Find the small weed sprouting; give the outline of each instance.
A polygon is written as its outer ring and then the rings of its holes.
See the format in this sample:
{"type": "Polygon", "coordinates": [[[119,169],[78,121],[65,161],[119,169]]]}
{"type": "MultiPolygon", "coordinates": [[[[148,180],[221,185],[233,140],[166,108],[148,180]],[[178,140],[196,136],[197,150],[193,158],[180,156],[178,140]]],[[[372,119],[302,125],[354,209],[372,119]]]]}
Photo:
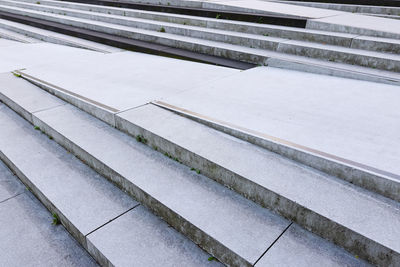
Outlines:
{"type": "Polygon", "coordinates": [[[215,259],[216,258],[212,256],[208,258],[208,261],[214,261],[215,259]]]}
{"type": "Polygon", "coordinates": [[[143,143],[143,144],[147,144],[148,140],[141,135],[137,135],[136,138],[137,141],[143,143]]]}
{"type": "Polygon", "coordinates": [[[218,13],[216,16],[216,19],[220,19],[221,17],[220,13],[219,15],[218,13]]]}
{"type": "Polygon", "coordinates": [[[158,147],[154,145],[152,145],[152,148],[157,151],[158,151],[158,147]]]}
{"type": "Polygon", "coordinates": [[[262,34],[265,36],[269,36],[269,34],[262,34]]]}
{"type": "Polygon", "coordinates": [[[23,76],[22,75],[18,73],[13,72],[13,74],[14,76],[19,78],[23,76]]]}
{"type": "Polygon", "coordinates": [[[60,220],[58,215],[55,213],[52,214],[53,218],[52,225],[59,225],[60,224],[60,220]]]}
{"type": "Polygon", "coordinates": [[[48,136],[49,139],[52,140],[53,140],[53,137],[52,136],[48,136]]]}
{"type": "Polygon", "coordinates": [[[38,126],[34,126],[35,131],[36,130],[40,130],[40,127],[38,126]]]}
{"type": "Polygon", "coordinates": [[[38,1],[35,3],[40,5],[41,3],[38,1]]]}
{"type": "Polygon", "coordinates": [[[166,32],[164,27],[161,27],[161,29],[159,31],[163,33],[165,33],[166,32]]]}
{"type": "Polygon", "coordinates": [[[194,171],[198,174],[202,173],[201,172],[200,170],[192,167],[192,168],[189,170],[194,171]]]}

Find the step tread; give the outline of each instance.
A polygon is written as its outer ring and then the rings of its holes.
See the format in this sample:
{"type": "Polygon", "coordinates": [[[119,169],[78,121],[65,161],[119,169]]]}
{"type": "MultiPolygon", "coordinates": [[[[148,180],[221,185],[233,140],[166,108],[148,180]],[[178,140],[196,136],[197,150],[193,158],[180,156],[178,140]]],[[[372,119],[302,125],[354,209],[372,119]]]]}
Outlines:
{"type": "Polygon", "coordinates": [[[143,128],[207,159],[250,180],[318,213],[394,250],[400,253],[400,233],[399,229],[400,225],[400,204],[393,201],[387,201],[367,191],[291,161],[275,154],[261,149],[254,145],[249,144],[223,134],[192,121],[155,106],[151,105],[141,107],[118,114],[117,116],[143,128]],[[186,129],[183,133],[180,129],[186,129]]]}
{"type": "Polygon", "coordinates": [[[49,212],[25,187],[11,172],[0,159],[0,236],[2,237],[0,241],[0,248],[2,252],[0,259],[0,266],[94,266],[98,266],[94,260],[88,254],[71,236],[62,226],[55,226],[51,224],[53,218],[49,212]],[[9,193],[12,193],[14,197],[2,202],[2,189],[9,193]],[[14,188],[20,188],[16,192],[14,188]]]}
{"type": "MultiPolygon", "coordinates": [[[[40,120],[96,157],[140,187],[183,217],[237,253],[250,260],[254,263],[287,227],[289,222],[240,196],[228,189],[201,175],[197,174],[186,167],[173,161],[159,153],[138,142],[83,112],[69,105],[63,105],[58,107],[37,112],[31,111],[40,120]],[[64,118],[63,122],[59,121],[60,116],[64,118]]],[[[347,262],[357,266],[360,262],[354,258],[348,256],[349,254],[321,239],[315,238],[309,231],[302,235],[309,242],[311,250],[315,251],[319,247],[325,247],[328,252],[322,254],[314,252],[317,257],[330,255],[333,263],[341,264],[336,262],[335,257],[343,258],[341,262],[347,262]]],[[[28,103],[15,97],[13,101],[23,106],[28,103]]],[[[105,240],[100,231],[98,236],[88,240],[105,240]]],[[[302,238],[293,238],[289,236],[289,242],[301,242],[302,238]]],[[[112,252],[112,247],[107,244],[108,249],[112,252]]],[[[301,246],[297,252],[302,253],[301,246]]],[[[293,253],[287,250],[283,253],[293,253]]]]}

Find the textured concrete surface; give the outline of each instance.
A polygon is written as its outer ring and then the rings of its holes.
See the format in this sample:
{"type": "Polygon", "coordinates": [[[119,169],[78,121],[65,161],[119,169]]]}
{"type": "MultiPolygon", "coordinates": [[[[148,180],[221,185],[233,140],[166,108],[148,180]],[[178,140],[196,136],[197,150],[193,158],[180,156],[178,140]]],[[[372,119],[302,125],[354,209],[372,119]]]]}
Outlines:
{"type": "Polygon", "coordinates": [[[54,32],[34,27],[27,25],[6,20],[0,19],[0,37],[2,31],[6,33],[11,32],[9,36],[26,43],[34,43],[39,42],[39,40],[52,43],[87,49],[104,53],[110,53],[124,50],[117,48],[83,39],[54,32]]]}
{"type": "Polygon", "coordinates": [[[124,52],[98,56],[95,61],[90,58],[82,58],[79,60],[75,60],[73,64],[49,64],[35,68],[31,68],[23,72],[80,95],[114,108],[118,110],[122,110],[142,105],[159,98],[175,94],[211,81],[239,73],[240,71],[233,69],[173,59],[138,53],[128,52],[124,52]],[[124,97],[116,97],[116,92],[120,95],[124,97]]]}
{"type": "Polygon", "coordinates": [[[355,266],[359,267],[364,266],[371,266],[368,263],[358,260],[356,255],[352,255],[337,247],[330,243],[325,242],[320,238],[306,231],[297,225],[293,223],[289,228],[271,248],[266,253],[257,263],[255,266],[294,266],[302,266],[306,267],[311,266],[355,266]]]}
{"type": "Polygon", "coordinates": [[[64,149],[38,131],[33,131],[33,126],[8,109],[2,103],[0,117],[0,124],[3,129],[0,134],[0,150],[19,170],[47,199],[41,200],[50,203],[60,211],[77,230],[76,237],[80,237],[87,234],[135,206],[137,202],[125,195],[95,172],[70,154],[65,153],[64,149]],[[47,162],[47,168],[42,167],[43,162],[47,162]]]}
{"type": "Polygon", "coordinates": [[[4,164],[0,161],[0,203],[1,203],[22,193],[24,193],[25,189],[24,185],[16,179],[16,178],[4,164]]]}
{"type": "Polygon", "coordinates": [[[106,225],[88,236],[89,250],[94,246],[111,262],[116,266],[210,266],[223,266],[217,261],[208,261],[210,255],[200,250],[198,246],[180,234],[158,217],[153,215],[149,210],[142,206],[139,206],[118,218],[111,223],[106,225]]]}
{"type": "Polygon", "coordinates": [[[2,251],[0,261],[0,266],[97,266],[96,262],[86,252],[61,225],[56,226],[51,224],[53,218],[49,212],[22,184],[15,176],[11,173],[0,160],[0,196],[4,196],[4,192],[15,196],[5,201],[0,201],[0,250],[2,251]],[[6,177],[8,184],[3,184],[6,177]],[[14,190],[18,187],[18,191],[14,190]]]}
{"type": "MultiPolygon", "coordinates": [[[[183,161],[203,171],[207,175],[257,201],[264,206],[274,209],[298,222],[304,226],[320,233],[325,237],[333,239],[338,243],[344,242],[339,238],[341,233],[337,231],[338,225],[343,226],[393,249],[399,251],[398,241],[391,242],[395,234],[395,240],[399,240],[400,236],[394,232],[393,224],[397,224],[400,218],[400,207],[397,202],[388,202],[354,186],[324,175],[317,171],[295,164],[291,161],[278,156],[274,153],[259,149],[255,146],[250,144],[219,133],[204,126],[154,106],[149,105],[125,112],[117,115],[145,130],[135,134],[144,134],[149,141],[149,145],[157,145],[169,153],[181,157],[183,161]],[[277,193],[282,199],[287,199],[309,210],[306,215],[302,216],[299,207],[293,210],[294,204],[290,205],[281,200],[271,201],[274,197],[261,189],[265,188],[277,193]],[[327,218],[331,223],[321,223],[322,218],[316,218],[315,213],[327,218]],[[159,136],[158,140],[147,133],[153,133],[159,136]],[[261,188],[255,188],[250,182],[258,184],[261,188]],[[388,219],[386,226],[384,221],[381,217],[388,219]],[[172,144],[165,144],[165,139],[172,144]],[[383,229],[387,229],[386,233],[382,233],[383,229]],[[362,218],[363,224],[358,221],[362,218]],[[243,177],[248,181],[242,181],[243,177]],[[382,217],[375,215],[379,213],[382,217]]],[[[356,250],[360,241],[369,250],[375,246],[368,241],[360,239],[351,247],[356,250]]],[[[353,235],[352,239],[357,240],[356,235],[347,232],[348,236],[353,235]]],[[[123,129],[135,128],[126,124],[123,129]]],[[[123,124],[117,121],[117,127],[123,124]]]]}
{"type": "MultiPolygon", "coordinates": [[[[69,47],[46,43],[26,44],[18,43],[18,45],[13,43],[13,45],[9,45],[1,49],[0,50],[0,72],[7,72],[19,69],[35,66],[45,65],[51,62],[62,62],[63,64],[75,58],[80,58],[84,57],[89,59],[90,57],[99,55],[100,53],[87,50],[69,47]]],[[[8,42],[12,41],[6,40],[8,42]]]]}
{"type": "Polygon", "coordinates": [[[400,170],[399,158],[400,146],[398,121],[399,113],[396,100],[399,96],[398,87],[380,84],[277,69],[260,67],[239,74],[228,78],[219,80],[206,86],[164,99],[167,103],[227,122],[322,151],[387,171],[399,174],[400,170]]]}
{"type": "MultiPolygon", "coordinates": [[[[107,173],[114,172],[119,176],[113,175],[113,179],[123,187],[162,215],[171,224],[195,240],[213,252],[214,240],[226,247],[224,255],[229,260],[237,260],[235,254],[253,264],[262,254],[265,250],[279,235],[288,224],[288,222],[222,186],[203,176],[197,174],[188,168],[173,161],[161,154],[139,143],[132,138],[80,111],[67,105],[45,111],[35,113],[37,124],[44,127],[45,131],[61,133],[66,139],[58,140],[71,148],[70,142],[77,144],[81,149],[99,161],[93,161],[90,156],[85,158],[87,162],[101,172],[107,173]],[[172,211],[188,222],[182,225],[176,215],[172,216],[172,211]],[[143,194],[148,194],[151,198],[142,198],[143,194]],[[136,190],[133,185],[139,188],[144,192],[136,190]],[[157,205],[152,198],[161,203],[157,205]],[[51,127],[44,126],[44,122],[51,127]]],[[[55,140],[59,138],[54,134],[55,140]]]]}

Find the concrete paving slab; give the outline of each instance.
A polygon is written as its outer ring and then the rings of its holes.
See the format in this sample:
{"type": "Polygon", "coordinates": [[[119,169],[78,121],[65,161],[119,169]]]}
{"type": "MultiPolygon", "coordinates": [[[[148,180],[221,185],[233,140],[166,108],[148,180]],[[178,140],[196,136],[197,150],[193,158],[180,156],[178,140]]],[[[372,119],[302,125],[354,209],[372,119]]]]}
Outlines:
{"type": "Polygon", "coordinates": [[[25,187],[10,171],[4,164],[4,163],[0,161],[0,203],[18,195],[24,192],[25,191],[25,187]]]}
{"type": "Polygon", "coordinates": [[[166,98],[164,102],[226,122],[299,144],[396,174],[400,174],[400,143],[399,134],[400,130],[398,120],[400,116],[397,100],[400,93],[397,86],[380,84],[270,68],[259,67],[225,79],[221,79],[197,89],[184,92],[178,95],[166,98]]]}
{"type": "Polygon", "coordinates": [[[104,55],[93,60],[85,58],[80,58],[70,63],[58,64],[57,62],[23,70],[28,74],[86,98],[102,103],[119,111],[145,104],[160,97],[172,95],[200,85],[206,82],[239,73],[239,70],[205,64],[131,52],[123,52],[104,55]],[[116,91],[120,97],[116,97],[116,91]]]}
{"type": "Polygon", "coordinates": [[[345,13],[345,14],[316,19],[309,20],[307,23],[307,28],[336,31],[341,32],[355,33],[364,35],[379,36],[399,39],[400,33],[400,21],[396,20],[371,16],[356,14],[345,13]]]}
{"type": "Polygon", "coordinates": [[[300,227],[296,224],[292,224],[289,228],[266,253],[257,263],[255,266],[291,266],[295,263],[296,266],[302,266],[307,267],[316,266],[352,266],[356,267],[367,266],[373,266],[358,259],[356,255],[351,255],[340,248],[335,246],[331,243],[324,242],[324,240],[308,232],[300,227]]]}
{"type": "Polygon", "coordinates": [[[111,262],[116,266],[146,266],[224,266],[217,261],[208,261],[210,255],[199,249],[198,246],[186,238],[171,227],[158,217],[153,215],[149,210],[142,206],[139,206],[125,214],[91,234],[87,236],[89,245],[89,251],[94,246],[111,262]]]}
{"type": "MultiPolygon", "coordinates": [[[[92,56],[102,55],[102,53],[95,52],[87,50],[46,43],[27,44],[18,43],[0,48],[0,73],[7,72],[19,69],[35,66],[45,65],[51,62],[56,62],[64,64],[73,59],[82,57],[89,58],[92,56]]],[[[12,41],[6,40],[8,42],[12,41]]]]}
{"type": "Polygon", "coordinates": [[[4,202],[0,204],[0,248],[1,252],[0,263],[1,266],[86,266],[98,266],[90,256],[73,238],[61,225],[56,226],[51,224],[53,219],[51,215],[31,193],[26,192],[4,202]]]}
{"type": "Polygon", "coordinates": [[[76,237],[80,238],[120,215],[135,206],[137,202],[122,192],[72,155],[65,152],[66,151],[39,131],[32,131],[32,125],[7,108],[3,103],[0,107],[0,125],[2,129],[0,136],[0,150],[12,164],[16,166],[21,174],[28,178],[30,183],[46,197],[40,200],[54,206],[65,216],[78,232],[72,232],[76,237]],[[43,168],[43,162],[47,162],[47,167],[43,168]]]}
{"type": "Polygon", "coordinates": [[[1,38],[0,36],[0,48],[1,46],[3,50],[5,46],[6,47],[17,45],[22,43],[15,41],[4,38],[1,38]]]}

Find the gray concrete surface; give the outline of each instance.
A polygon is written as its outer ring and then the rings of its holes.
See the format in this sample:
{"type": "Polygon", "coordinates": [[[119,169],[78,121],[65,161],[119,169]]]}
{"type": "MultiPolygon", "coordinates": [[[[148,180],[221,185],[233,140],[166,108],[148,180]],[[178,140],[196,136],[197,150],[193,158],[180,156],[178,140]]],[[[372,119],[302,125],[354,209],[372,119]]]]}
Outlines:
{"type": "MultiPolygon", "coordinates": [[[[236,45],[243,45],[246,47],[276,51],[295,55],[334,61],[397,72],[400,70],[400,58],[393,54],[387,54],[375,52],[361,51],[350,48],[346,50],[342,48],[312,45],[299,41],[296,44],[288,40],[262,36],[255,36],[251,38],[244,33],[237,35],[224,31],[212,29],[196,28],[191,26],[172,24],[165,22],[159,23],[146,20],[98,14],[84,11],[80,12],[68,9],[62,9],[54,7],[44,7],[40,5],[3,1],[0,8],[5,11],[18,14],[22,14],[57,22],[76,26],[81,28],[90,29],[136,39],[164,44],[169,46],[183,48],[189,50],[195,50],[207,54],[228,56],[227,47],[217,54],[214,48],[220,41],[236,45]],[[58,14],[52,14],[41,10],[50,11],[58,14]],[[203,39],[202,43],[195,40],[199,38],[203,39]],[[161,28],[164,28],[165,32],[159,33],[161,28]],[[208,44],[205,40],[211,40],[208,44]],[[36,11],[31,9],[37,9],[41,11],[36,11]]],[[[244,54],[234,56],[230,55],[229,58],[236,59],[258,64],[263,62],[262,58],[254,60],[251,55],[251,50],[250,55],[244,56],[244,54]]],[[[264,55],[267,57],[274,55],[264,55]]],[[[382,50],[385,46],[380,47],[382,50]]],[[[258,52],[252,51],[253,54],[258,52]]],[[[231,49],[236,50],[232,46],[231,49]]]]}
{"type": "MultiPolygon", "coordinates": [[[[30,188],[35,195],[53,212],[57,213],[62,223],[102,266],[125,266],[133,260],[132,255],[142,255],[140,261],[145,265],[159,266],[172,265],[180,262],[184,265],[208,266],[210,255],[206,253],[188,239],[171,228],[144,208],[139,208],[140,212],[132,212],[132,208],[137,208],[137,202],[108,182],[102,177],[52,141],[44,134],[34,130],[31,125],[1,103],[0,112],[0,126],[8,130],[1,132],[0,152],[1,158],[7,162],[18,175],[30,188]],[[139,233],[145,234],[139,237],[123,239],[139,233]],[[145,243],[158,245],[154,246],[142,247],[145,243]],[[143,224],[141,220],[146,220],[150,225],[143,224]],[[88,235],[94,238],[87,242],[88,235]],[[110,240],[116,242],[110,247],[110,240]],[[119,240],[125,240],[123,246],[119,240]],[[163,231],[163,235],[155,234],[163,231]],[[123,224],[117,223],[122,220],[123,224]]],[[[47,260],[47,251],[37,251],[29,247],[19,252],[27,254],[35,253],[39,256],[43,254],[43,261],[47,260]]],[[[77,255],[70,255],[64,260],[73,262],[85,260],[77,255]]],[[[0,185],[10,193],[15,192],[14,188],[1,181],[0,185]]],[[[58,240],[57,252],[61,246],[69,246],[68,241],[58,240]]],[[[7,232],[20,231],[17,227],[10,223],[7,232]]],[[[46,227],[52,222],[51,216],[47,215],[48,221],[46,227]]],[[[82,262],[76,266],[91,266],[82,262]]],[[[65,264],[61,261],[60,266],[69,266],[74,264],[65,264]]],[[[30,229],[29,220],[24,227],[30,229]]],[[[30,258],[21,257],[24,261],[30,258]]],[[[16,252],[14,256],[22,256],[16,252]]],[[[30,240],[27,244],[32,245],[30,240]]]]}
{"type": "MultiPolygon", "coordinates": [[[[173,162],[159,153],[144,146],[107,125],[68,105],[63,105],[51,109],[35,112],[33,118],[35,124],[98,171],[111,179],[137,198],[179,230],[190,237],[225,263],[243,262],[242,257],[248,262],[255,263],[265,250],[265,244],[272,244],[288,224],[285,221],[206,178],[191,171],[186,167],[173,162]],[[219,243],[211,242],[211,238],[219,243]],[[244,242],[251,239],[251,243],[244,242]],[[227,259],[225,255],[231,255],[227,259]]],[[[348,188],[339,182],[316,175],[320,183],[325,179],[323,187],[326,192],[334,192],[341,195],[340,199],[353,198],[347,203],[357,203],[359,207],[349,207],[348,213],[325,210],[336,202],[326,198],[328,204],[320,200],[300,199],[312,196],[311,194],[305,195],[288,189],[282,179],[294,178],[286,183],[293,184],[300,180],[295,176],[304,173],[301,184],[294,187],[301,191],[310,190],[316,182],[305,183],[307,178],[312,176],[309,170],[296,167],[298,174],[280,178],[278,183],[274,178],[279,176],[279,170],[284,173],[289,173],[288,166],[276,169],[278,161],[271,161],[275,156],[267,157],[273,168],[266,171],[269,173],[274,170],[278,172],[268,178],[264,175],[250,175],[261,172],[260,166],[240,166],[235,162],[230,162],[238,166],[226,166],[231,159],[225,155],[221,164],[228,169],[240,168],[234,171],[243,177],[248,176],[256,179],[255,183],[264,183],[268,188],[273,185],[275,192],[279,191],[282,196],[279,211],[275,205],[275,210],[304,224],[305,220],[316,224],[306,226],[320,233],[331,233],[332,229],[327,230],[327,222],[321,223],[324,227],[318,231],[318,219],[309,214],[310,217],[293,217],[296,212],[289,216],[290,205],[285,206],[285,199],[289,198],[315,212],[349,227],[339,230],[351,235],[356,244],[362,243],[367,251],[357,249],[346,243],[347,248],[352,249],[375,262],[381,253],[389,253],[390,257],[384,263],[396,262],[396,247],[387,239],[385,234],[370,236],[372,243],[366,242],[364,235],[369,235],[360,228],[375,226],[371,217],[371,224],[362,226],[347,218],[353,214],[355,209],[367,213],[358,214],[357,218],[365,218],[372,207],[379,209],[378,213],[387,212],[391,214],[385,217],[397,216],[395,210],[384,206],[391,203],[378,204],[379,200],[370,201],[371,196],[361,197],[365,193],[360,192],[358,201],[353,199],[354,189],[348,188]],[[378,242],[394,248],[394,252],[383,252],[378,242]],[[369,209],[362,208],[365,204],[369,209]],[[350,190],[347,195],[346,190],[350,190]]],[[[255,161],[258,157],[265,164],[266,158],[259,155],[251,154],[255,161]]],[[[333,240],[344,242],[339,235],[333,240]]],[[[14,103],[22,103],[15,96],[14,103]]],[[[338,210],[343,209],[343,205],[337,205],[338,210]]],[[[266,201],[265,206],[272,207],[266,201]]],[[[35,101],[33,94],[30,101],[35,101]]],[[[274,199],[273,195],[265,195],[274,199]]],[[[256,153],[256,147],[252,153],[256,153]]]]}
{"type": "Polygon", "coordinates": [[[2,251],[0,261],[0,266],[97,266],[96,262],[86,252],[61,225],[52,225],[52,217],[48,210],[39,202],[11,172],[0,160],[0,250],[2,251]],[[9,196],[8,200],[3,200],[4,196],[9,196]]]}
{"type": "Polygon", "coordinates": [[[103,263],[111,262],[116,266],[202,266],[224,266],[216,260],[210,261],[207,259],[211,256],[206,253],[194,253],[200,250],[197,245],[186,238],[158,217],[153,215],[150,211],[143,206],[139,206],[134,209],[114,220],[112,224],[108,224],[88,236],[89,251],[95,246],[108,260],[103,263]]]}
{"type": "Polygon", "coordinates": [[[173,105],[236,125],[263,133],[345,158],[396,174],[400,174],[399,154],[399,133],[397,100],[399,91],[397,86],[386,85],[291,71],[282,70],[271,68],[259,67],[225,79],[221,79],[205,86],[166,98],[162,100],[173,105]],[[246,95],[242,94],[245,87],[246,95]]]}

